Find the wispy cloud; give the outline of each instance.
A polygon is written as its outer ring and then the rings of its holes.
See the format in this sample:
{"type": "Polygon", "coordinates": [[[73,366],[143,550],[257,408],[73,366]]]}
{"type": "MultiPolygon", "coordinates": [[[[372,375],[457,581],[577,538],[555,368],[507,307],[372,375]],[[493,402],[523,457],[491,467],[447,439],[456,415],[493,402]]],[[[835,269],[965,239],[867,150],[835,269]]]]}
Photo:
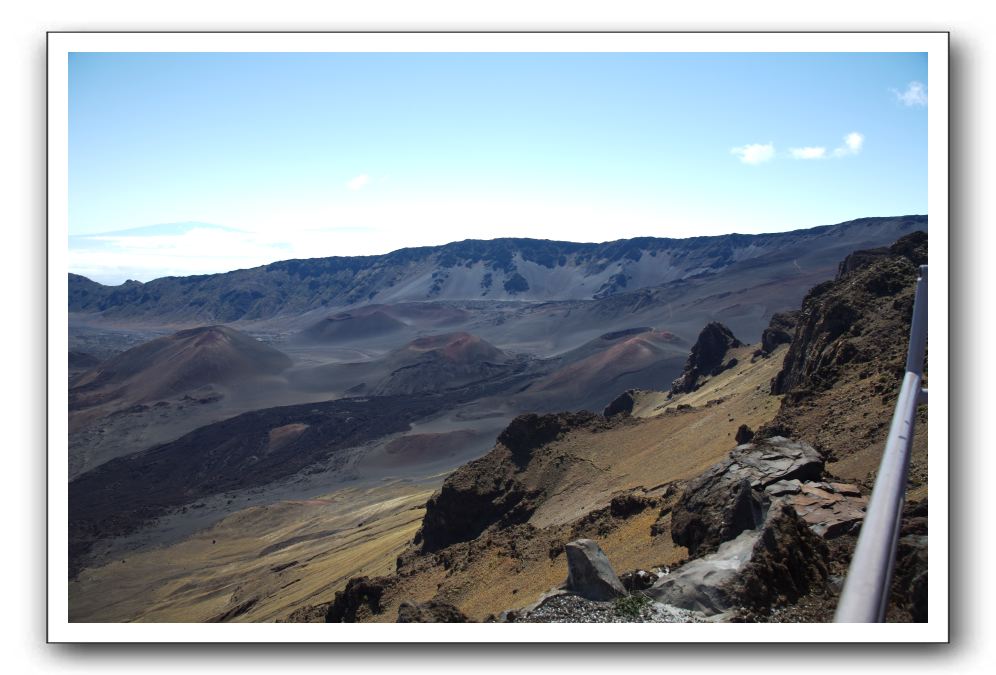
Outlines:
{"type": "Polygon", "coordinates": [[[803,159],[807,160],[818,159],[822,159],[826,157],[826,147],[802,147],[800,148],[791,148],[789,152],[794,159],[803,159]]]}
{"type": "Polygon", "coordinates": [[[769,161],[774,158],[775,151],[773,143],[764,144],[752,144],[731,148],[731,153],[739,157],[741,161],[746,164],[755,165],[769,161]]]}
{"type": "Polygon", "coordinates": [[[928,101],[928,94],[926,86],[922,83],[918,81],[911,81],[907,86],[906,91],[899,91],[893,88],[892,91],[900,102],[908,107],[923,107],[927,105],[928,101]]]}
{"type": "Polygon", "coordinates": [[[357,191],[365,187],[370,182],[370,177],[366,174],[361,174],[346,182],[346,187],[352,191],[357,191]]]}

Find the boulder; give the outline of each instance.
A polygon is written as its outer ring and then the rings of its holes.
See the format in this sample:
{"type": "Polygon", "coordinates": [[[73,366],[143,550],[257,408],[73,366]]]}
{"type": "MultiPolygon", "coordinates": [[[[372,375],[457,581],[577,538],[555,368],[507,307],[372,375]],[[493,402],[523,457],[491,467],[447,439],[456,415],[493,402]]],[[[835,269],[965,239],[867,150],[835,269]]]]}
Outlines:
{"type": "Polygon", "coordinates": [[[754,432],[747,424],[742,424],[738,429],[735,436],[735,441],[739,444],[749,443],[754,437],[754,432]]]}
{"type": "Polygon", "coordinates": [[[773,605],[796,600],[817,585],[824,584],[828,574],[828,548],[798,518],[792,508],[781,502],[774,502],[761,528],[742,532],[733,539],[722,543],[715,552],[690,562],[660,578],[646,593],[658,602],[708,615],[720,614],[735,607],[769,608],[773,605]]]}
{"type": "Polygon", "coordinates": [[[700,377],[715,374],[736,363],[735,358],[724,366],[724,359],[729,349],[742,346],[742,344],[724,324],[713,322],[706,325],[701,332],[692,348],[681,376],[673,381],[670,391],[672,395],[694,391],[700,377]]]}
{"type": "Polygon", "coordinates": [[[732,540],[722,543],[715,552],[687,563],[659,579],[646,593],[655,601],[678,608],[699,612],[708,616],[722,613],[735,605],[736,601],[728,588],[749,559],[754,545],[761,534],[755,530],[749,530],[742,533],[732,540]]]}
{"type": "Polygon", "coordinates": [[[467,623],[471,620],[452,604],[438,601],[430,601],[425,603],[413,604],[402,601],[398,612],[397,623],[467,623]]]}
{"type": "Polygon", "coordinates": [[[793,603],[813,589],[825,585],[829,575],[829,549],[796,514],[795,510],[782,500],[772,504],[760,535],[754,545],[749,559],[729,587],[730,594],[736,598],[738,605],[757,610],[765,610],[775,606],[793,603]]]}
{"type": "Polygon", "coordinates": [[[579,539],[566,544],[568,574],[566,589],[589,600],[600,601],[611,600],[626,594],[626,589],[612,568],[607,558],[596,542],[589,539],[579,539]]]}
{"type": "Polygon", "coordinates": [[[780,481],[818,479],[822,473],[824,464],[818,452],[808,444],[776,436],[762,441],[736,446],[728,459],[715,465],[689,483],[672,512],[671,523],[672,538],[674,542],[687,548],[691,556],[712,552],[723,542],[731,540],[744,531],[755,528],[762,522],[764,510],[771,497],[765,493],[765,488],[780,481]]]}

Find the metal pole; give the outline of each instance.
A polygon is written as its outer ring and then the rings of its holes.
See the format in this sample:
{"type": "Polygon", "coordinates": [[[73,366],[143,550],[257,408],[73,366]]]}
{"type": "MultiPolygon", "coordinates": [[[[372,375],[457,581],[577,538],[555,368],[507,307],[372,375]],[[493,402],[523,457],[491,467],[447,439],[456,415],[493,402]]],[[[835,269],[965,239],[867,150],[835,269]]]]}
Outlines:
{"type": "Polygon", "coordinates": [[[884,620],[889,598],[907,479],[917,406],[921,399],[925,400],[921,387],[927,332],[927,265],[920,266],[920,276],[917,282],[906,369],[877,477],[855,551],[835,615],[835,622],[880,622],[884,620]]]}

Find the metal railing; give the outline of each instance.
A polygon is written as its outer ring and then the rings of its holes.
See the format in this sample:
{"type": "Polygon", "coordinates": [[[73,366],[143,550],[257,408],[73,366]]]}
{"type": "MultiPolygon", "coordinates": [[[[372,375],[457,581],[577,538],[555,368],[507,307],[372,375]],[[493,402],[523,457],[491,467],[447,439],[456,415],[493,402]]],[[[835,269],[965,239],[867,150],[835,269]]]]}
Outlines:
{"type": "Polygon", "coordinates": [[[878,473],[853,557],[835,614],[835,622],[883,622],[888,604],[906,488],[917,406],[927,401],[927,391],[921,387],[927,335],[927,265],[922,265],[917,282],[905,375],[903,380],[878,473]]]}

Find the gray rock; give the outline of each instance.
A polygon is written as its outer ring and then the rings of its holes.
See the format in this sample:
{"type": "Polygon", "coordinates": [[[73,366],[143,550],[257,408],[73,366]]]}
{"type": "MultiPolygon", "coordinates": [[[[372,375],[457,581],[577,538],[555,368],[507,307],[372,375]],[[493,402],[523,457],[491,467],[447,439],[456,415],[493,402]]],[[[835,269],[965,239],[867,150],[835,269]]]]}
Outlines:
{"type": "Polygon", "coordinates": [[[801,482],[795,479],[790,481],[782,480],[778,481],[769,485],[765,488],[765,492],[772,497],[778,497],[791,494],[798,494],[801,490],[801,482]]]}
{"type": "Polygon", "coordinates": [[[740,606],[759,608],[768,607],[777,602],[793,602],[815,585],[824,584],[827,577],[828,550],[825,544],[811,532],[788,504],[778,501],[773,504],[761,528],[743,532],[734,539],[721,544],[716,552],[692,561],[663,577],[645,593],[658,602],[710,616],[714,616],[740,606]]]}
{"type": "Polygon", "coordinates": [[[589,539],[580,539],[566,544],[566,550],[568,565],[568,574],[566,589],[589,600],[600,601],[610,600],[625,595],[626,590],[611,566],[607,558],[596,542],[589,539]]]}
{"type": "Polygon", "coordinates": [[[765,491],[767,487],[784,482],[818,479],[823,472],[823,461],[818,452],[810,445],[780,437],[774,437],[757,442],[738,445],[728,459],[715,465],[689,483],[673,511],[671,521],[673,542],[688,548],[690,556],[713,552],[721,543],[731,540],[747,530],[756,528],[761,522],[770,497],[765,491]]]}
{"type": "Polygon", "coordinates": [[[690,562],[662,577],[655,585],[645,592],[656,601],[668,605],[709,615],[718,614],[734,606],[736,599],[728,588],[750,559],[755,544],[760,537],[760,530],[750,530],[742,533],[734,539],[721,544],[716,552],[690,562]]]}

